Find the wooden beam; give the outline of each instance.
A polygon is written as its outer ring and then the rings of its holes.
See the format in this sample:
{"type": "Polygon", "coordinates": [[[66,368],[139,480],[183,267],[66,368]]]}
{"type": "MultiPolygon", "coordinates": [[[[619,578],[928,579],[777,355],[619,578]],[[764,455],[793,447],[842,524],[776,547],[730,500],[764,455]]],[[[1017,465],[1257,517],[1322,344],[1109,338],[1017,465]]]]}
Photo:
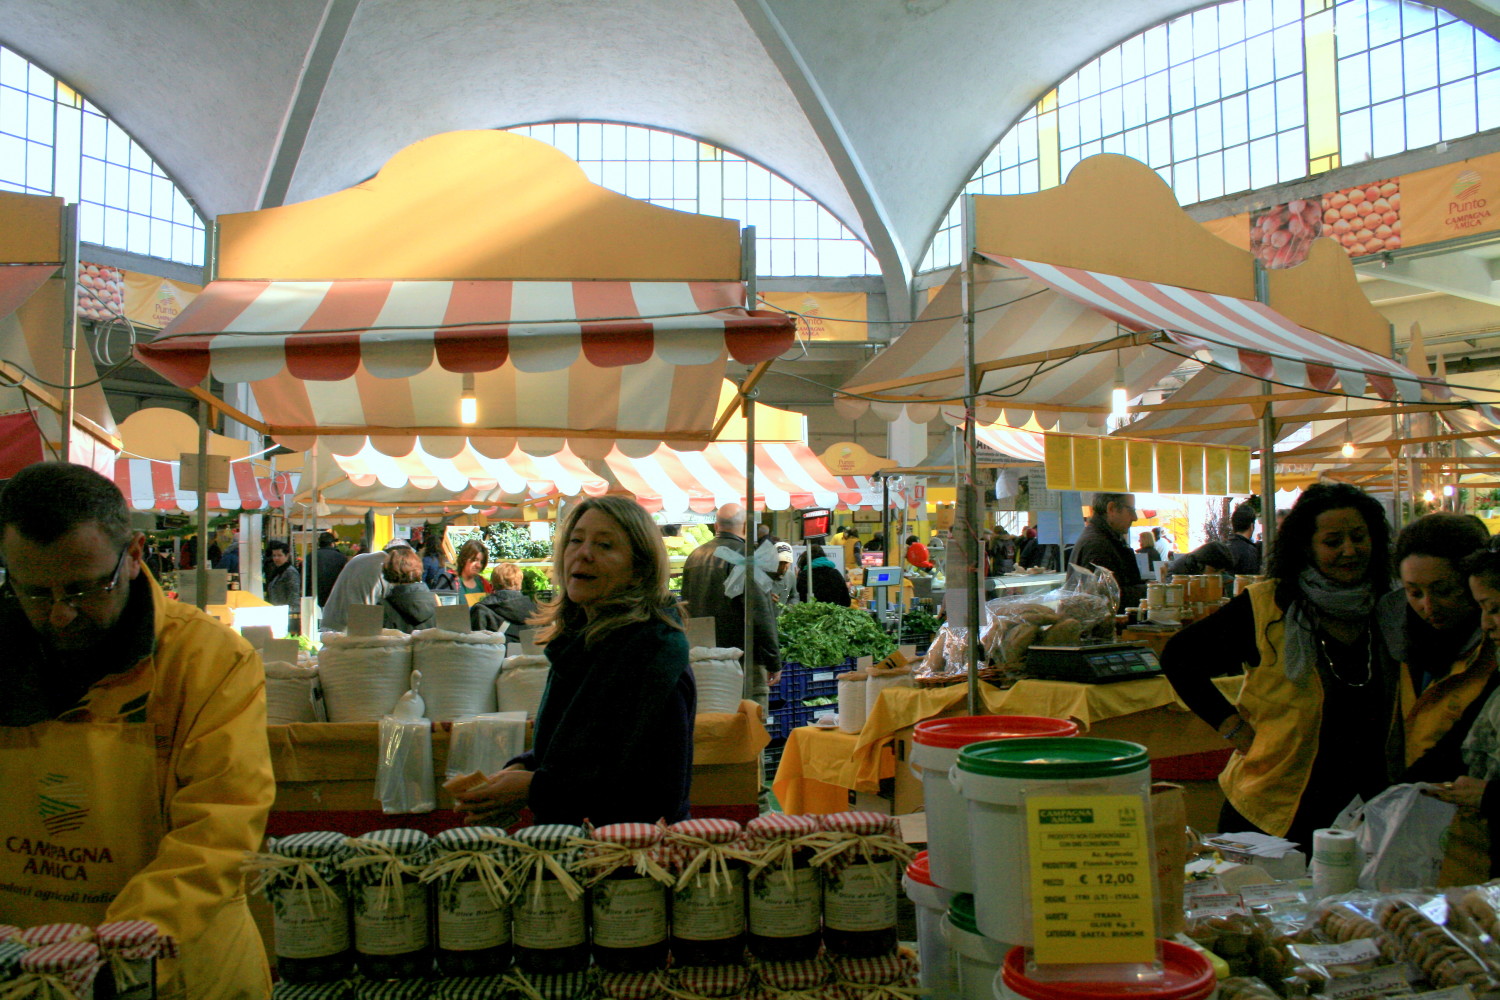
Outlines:
{"type": "Polygon", "coordinates": [[[681,432],[653,431],[628,432],[612,429],[583,429],[543,427],[489,428],[458,426],[412,427],[394,427],[370,425],[351,426],[285,425],[271,424],[262,432],[274,437],[410,436],[468,437],[475,438],[502,437],[562,437],[599,439],[663,440],[709,441],[709,431],[681,432]]]}
{"type": "MultiPolygon", "coordinates": [[[[1458,432],[1449,434],[1417,437],[1403,439],[1398,443],[1402,445],[1432,443],[1490,437],[1500,439],[1500,428],[1482,431],[1458,432]]],[[[1276,461],[1283,461],[1294,457],[1327,454],[1328,448],[1301,448],[1276,453],[1274,457],[1276,461]]],[[[1386,442],[1371,444],[1355,444],[1356,450],[1382,449],[1386,447],[1386,442]]]]}
{"type": "Polygon", "coordinates": [[[1312,391],[1299,391],[1273,395],[1258,395],[1175,402],[1170,399],[1162,403],[1131,406],[1129,409],[1131,414],[1238,405],[1258,407],[1268,402],[1273,403],[1328,398],[1328,394],[1312,391]]]}
{"type": "Polygon", "coordinates": [[[716,420],[710,432],[709,441],[716,441],[734,415],[743,408],[745,398],[756,386],[775,359],[767,359],[757,364],[746,377],[735,396],[716,420]]]}
{"type": "MultiPolygon", "coordinates": [[[[1132,430],[1131,435],[1142,438],[1170,438],[1180,434],[1232,429],[1256,428],[1260,426],[1260,420],[1242,420],[1238,421],[1223,421],[1192,425],[1177,426],[1156,430],[1132,430]]],[[[1289,422],[1297,422],[1301,418],[1291,418],[1289,422]]],[[[1277,421],[1278,430],[1284,423],[1277,421]]]]}
{"type": "MultiPolygon", "coordinates": [[[[61,401],[53,392],[36,381],[24,371],[8,362],[0,361],[0,378],[13,385],[45,407],[61,416],[64,408],[61,401]]],[[[75,425],[116,452],[123,451],[123,443],[121,439],[91,419],[75,411],[74,421],[75,425]]]]}
{"type": "Polygon", "coordinates": [[[235,420],[263,435],[269,433],[268,424],[251,416],[231,405],[196,385],[186,389],[195,398],[235,420]]]}

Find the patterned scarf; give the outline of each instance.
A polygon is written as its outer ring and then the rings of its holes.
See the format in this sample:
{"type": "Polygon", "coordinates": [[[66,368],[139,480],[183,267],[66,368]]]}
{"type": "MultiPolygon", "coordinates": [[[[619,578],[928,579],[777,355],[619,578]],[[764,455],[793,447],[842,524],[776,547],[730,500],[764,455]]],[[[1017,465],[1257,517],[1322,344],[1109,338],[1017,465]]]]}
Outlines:
{"type": "Polygon", "coordinates": [[[1309,566],[1301,572],[1298,581],[1302,599],[1294,601],[1285,616],[1286,676],[1300,687],[1306,686],[1308,677],[1316,671],[1317,655],[1316,627],[1319,621],[1329,620],[1364,626],[1368,624],[1375,602],[1374,590],[1368,582],[1349,587],[1337,584],[1309,566]]]}

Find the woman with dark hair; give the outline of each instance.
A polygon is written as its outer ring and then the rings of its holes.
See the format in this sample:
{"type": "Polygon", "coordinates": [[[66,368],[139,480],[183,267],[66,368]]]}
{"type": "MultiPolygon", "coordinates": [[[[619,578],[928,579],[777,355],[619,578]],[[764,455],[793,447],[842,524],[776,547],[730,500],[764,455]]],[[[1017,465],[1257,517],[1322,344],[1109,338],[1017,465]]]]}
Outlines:
{"type": "Polygon", "coordinates": [[[421,553],[422,572],[421,581],[431,590],[454,590],[456,582],[452,571],[454,564],[454,552],[443,527],[428,525],[424,531],[421,553]]]}
{"type": "Polygon", "coordinates": [[[479,539],[471,539],[463,543],[458,552],[456,563],[458,568],[455,589],[464,594],[488,594],[492,589],[490,583],[483,574],[488,562],[488,550],[479,539]]]}
{"type": "MultiPolygon", "coordinates": [[[[844,575],[827,555],[823,545],[813,544],[808,547],[812,557],[812,601],[834,604],[844,607],[850,606],[851,596],[844,575]]],[[[807,550],[802,555],[796,577],[796,587],[800,602],[809,601],[808,590],[807,550]]]]}
{"type": "Polygon", "coordinates": [[[381,603],[384,608],[383,627],[407,633],[435,627],[437,603],[433,593],[422,581],[422,561],[411,548],[403,546],[388,550],[382,576],[388,585],[381,603]]]}
{"type": "Polygon", "coordinates": [[[1375,622],[1375,605],[1391,588],[1389,529],[1380,503],[1355,486],[1319,483],[1304,491],[1277,536],[1265,580],[1252,585],[1221,609],[1170,639],[1161,657],[1168,679],[1189,708],[1218,732],[1236,751],[1218,779],[1227,801],[1220,819],[1220,832],[1262,831],[1311,848],[1313,829],[1327,826],[1356,793],[1368,799],[1388,784],[1392,769],[1386,745],[1395,694],[1394,669],[1375,622]],[[1211,678],[1242,665],[1246,675],[1237,706],[1229,704],[1211,678]]]}
{"type": "Polygon", "coordinates": [[[538,823],[676,822],[687,817],[696,697],[685,634],[669,589],[670,564],[660,532],[645,511],[630,498],[609,495],[587,499],[569,508],[556,535],[552,576],[560,592],[538,615],[551,671],[536,721],[533,747],[485,783],[455,796],[472,822],[503,823],[527,806],[538,823]]]}

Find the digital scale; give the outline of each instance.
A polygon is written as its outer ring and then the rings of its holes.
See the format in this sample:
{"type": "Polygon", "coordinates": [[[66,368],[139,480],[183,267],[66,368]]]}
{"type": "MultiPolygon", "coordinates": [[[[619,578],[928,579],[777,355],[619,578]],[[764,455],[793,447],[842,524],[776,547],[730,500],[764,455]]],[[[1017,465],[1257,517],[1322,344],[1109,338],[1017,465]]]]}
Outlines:
{"type": "Polygon", "coordinates": [[[1130,643],[1102,643],[1082,646],[1032,646],[1026,653],[1027,675],[1035,678],[1086,683],[1106,683],[1158,676],[1163,672],[1159,661],[1151,649],[1130,643]]]}

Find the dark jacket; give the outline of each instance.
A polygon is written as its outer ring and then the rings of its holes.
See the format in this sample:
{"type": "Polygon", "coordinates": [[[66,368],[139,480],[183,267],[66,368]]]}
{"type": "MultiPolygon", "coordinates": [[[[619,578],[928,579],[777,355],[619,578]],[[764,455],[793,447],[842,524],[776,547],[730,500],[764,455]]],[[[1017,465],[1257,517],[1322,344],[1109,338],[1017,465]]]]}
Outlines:
{"type": "Polygon", "coordinates": [[[533,601],[521,592],[514,590],[496,590],[470,607],[470,625],[474,630],[495,632],[504,631],[508,642],[519,642],[520,630],[537,609],[533,601]]]}
{"type": "Polygon", "coordinates": [[[423,576],[422,583],[431,590],[457,590],[457,577],[452,571],[445,568],[441,559],[433,555],[424,555],[422,559],[423,565],[423,576]]]}
{"type": "Polygon", "coordinates": [[[1104,524],[1091,519],[1079,535],[1071,557],[1073,563],[1086,567],[1100,566],[1112,571],[1121,588],[1121,603],[1116,612],[1139,603],[1145,595],[1145,588],[1134,553],[1125,543],[1120,535],[1104,524]]]}
{"type": "MultiPolygon", "coordinates": [[[[813,564],[812,575],[813,601],[828,603],[846,607],[850,605],[851,595],[843,574],[830,566],[813,564]]],[[[807,601],[807,572],[805,566],[797,575],[797,590],[800,600],[807,601]]]]}
{"type": "Polygon", "coordinates": [[[534,773],[527,801],[538,823],[580,824],[585,818],[597,826],[621,822],[676,822],[687,817],[697,699],[685,633],[658,620],[623,625],[589,649],[578,636],[565,635],[545,646],[551,669],[536,721],[534,749],[513,760],[534,773]]]}
{"type": "Polygon", "coordinates": [[[347,561],[346,557],[337,549],[331,546],[317,548],[315,555],[317,574],[317,595],[319,608],[325,606],[338,576],[347,561]]]}
{"type": "Polygon", "coordinates": [[[381,602],[385,609],[383,627],[397,629],[405,633],[435,627],[436,603],[432,591],[421,582],[391,585],[381,602]]]}
{"type": "Polygon", "coordinates": [[[1233,561],[1232,572],[1237,575],[1261,575],[1262,555],[1261,547],[1252,541],[1237,533],[1232,533],[1227,543],[1233,561]]]}
{"type": "MultiPolygon", "coordinates": [[[[744,540],[722,532],[712,540],[696,548],[688,557],[683,567],[681,595],[691,617],[713,617],[716,622],[716,645],[727,648],[742,648],[744,643],[745,594],[731,599],[724,595],[724,584],[732,568],[729,563],[713,554],[720,546],[744,553],[744,540]]],[[[747,664],[743,693],[747,697],[766,694],[769,690],[767,675],[780,670],[780,657],[774,608],[769,596],[752,583],[747,583],[746,593],[751,594],[754,648],[744,659],[747,664]]]]}

